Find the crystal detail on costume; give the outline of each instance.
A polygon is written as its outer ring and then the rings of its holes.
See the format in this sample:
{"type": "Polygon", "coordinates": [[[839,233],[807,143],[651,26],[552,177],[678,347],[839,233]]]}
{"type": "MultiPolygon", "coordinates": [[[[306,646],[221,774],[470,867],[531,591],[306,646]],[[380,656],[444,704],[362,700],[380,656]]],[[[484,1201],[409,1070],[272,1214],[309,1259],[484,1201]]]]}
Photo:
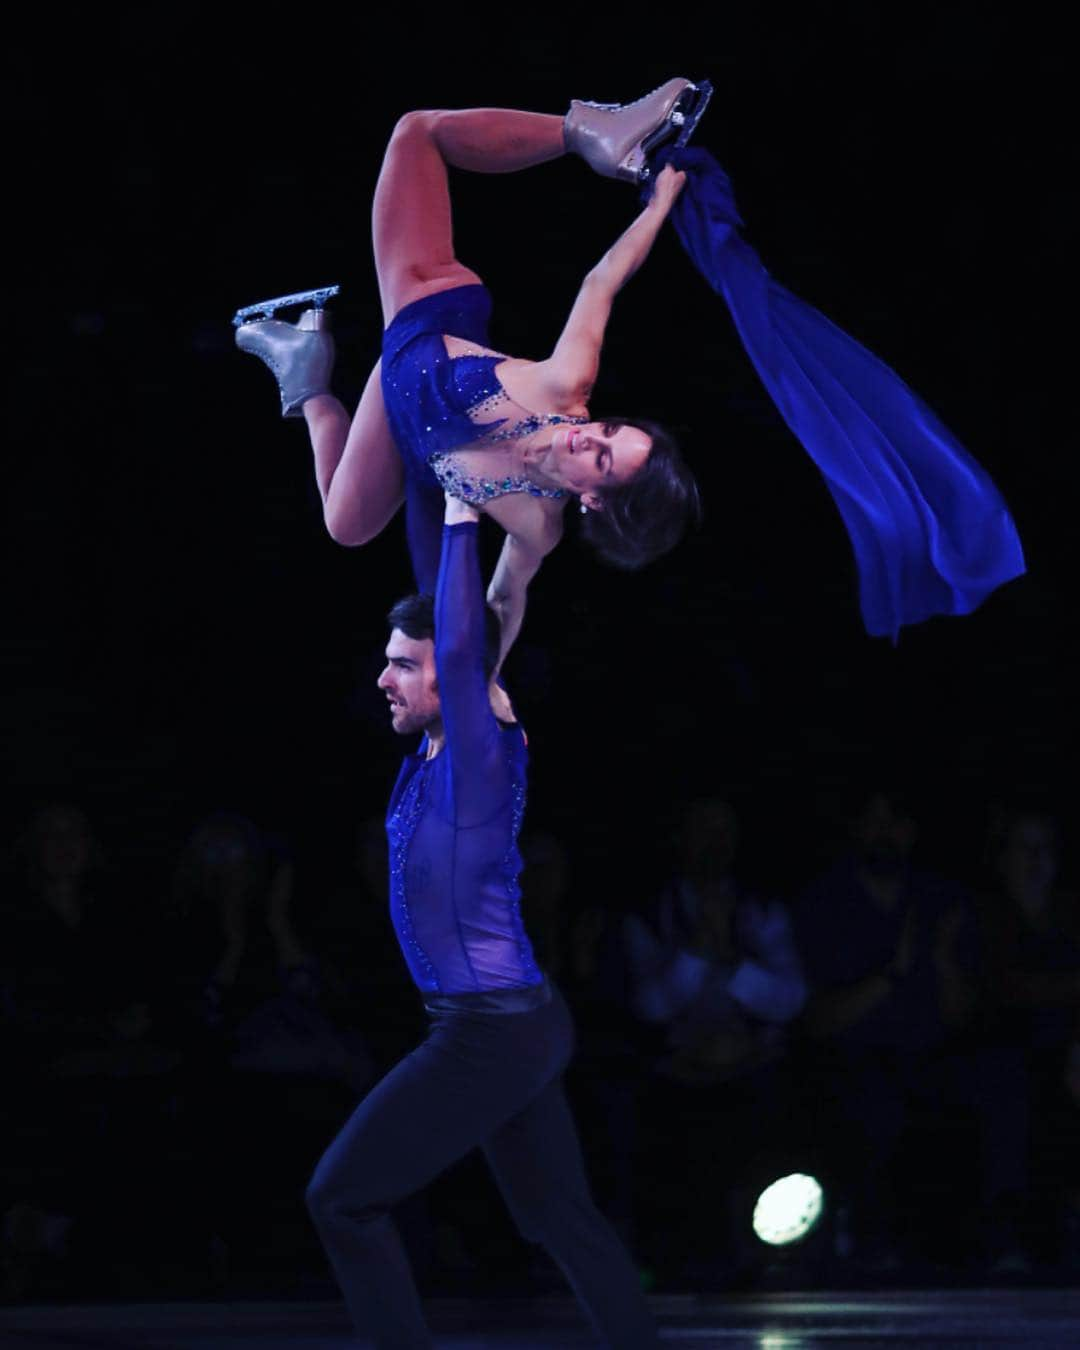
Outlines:
{"type": "Polygon", "coordinates": [[[525,781],[517,774],[513,756],[508,747],[507,768],[512,777],[511,788],[511,805],[512,811],[511,840],[504,861],[505,883],[510,903],[510,920],[523,966],[534,964],[531,946],[520,910],[521,895],[517,880],[522,867],[522,860],[518,845],[518,838],[524,817],[527,793],[525,781]]]}
{"type": "Polygon", "coordinates": [[[507,428],[502,426],[497,430],[485,432],[480,428],[482,434],[477,439],[476,443],[484,445],[522,438],[539,430],[545,426],[562,424],[583,425],[588,421],[588,417],[553,414],[531,414],[507,428]]]}
{"type": "Polygon", "coordinates": [[[543,980],[519,913],[521,856],[517,841],[525,802],[528,756],[524,734],[517,724],[501,725],[492,712],[484,657],[486,601],[477,548],[478,524],[470,522],[444,527],[435,594],[435,657],[444,738],[441,750],[427,759],[428,742],[404,760],[387,814],[393,924],[413,980],[424,993],[456,994],[535,989],[539,999],[543,980]]]}
{"type": "MultiPolygon", "coordinates": [[[[429,463],[442,488],[451,495],[472,505],[483,505],[499,496],[515,493],[526,493],[531,496],[562,501],[567,495],[566,489],[542,487],[521,474],[505,474],[494,477],[468,474],[461,469],[452,450],[431,455],[429,463]]],[[[523,438],[547,426],[563,424],[582,425],[589,421],[586,416],[553,414],[531,414],[507,427],[504,419],[491,423],[488,430],[481,423],[476,426],[477,435],[469,448],[490,446],[523,438]]],[[[505,394],[497,393],[489,396],[469,409],[470,418],[480,411],[492,411],[507,400],[505,394]]]]}
{"type": "Polygon", "coordinates": [[[480,415],[490,413],[495,411],[507,402],[506,397],[501,390],[487,396],[471,406],[467,410],[467,415],[474,419],[480,415]]]}
{"type": "Polygon", "coordinates": [[[406,871],[410,845],[425,807],[426,763],[411,778],[387,823],[390,861],[389,871],[391,910],[396,919],[399,933],[411,952],[416,964],[428,978],[430,989],[438,992],[441,988],[435,967],[417,939],[407,900],[406,871]]]}
{"type": "Polygon", "coordinates": [[[405,468],[406,530],[418,590],[430,592],[434,589],[439,559],[445,488],[434,471],[433,459],[456,451],[462,480],[478,473],[490,486],[474,493],[471,504],[481,504],[507,492],[530,493],[536,486],[522,479],[520,462],[511,463],[504,443],[542,423],[528,422],[533,413],[505,393],[497,370],[507,358],[493,349],[488,328],[492,300],[484,287],[475,283],[420,298],[396,314],[384,334],[381,382],[388,424],[405,468]],[[487,448],[487,463],[481,456],[465,459],[470,447],[487,448]],[[451,355],[447,339],[466,347],[451,355]]]}
{"type": "Polygon", "coordinates": [[[483,505],[500,496],[523,492],[535,497],[559,500],[567,495],[564,489],[543,488],[522,476],[508,475],[495,479],[466,475],[458,466],[452,451],[432,456],[430,463],[432,470],[444,490],[452,496],[471,505],[483,505]]]}

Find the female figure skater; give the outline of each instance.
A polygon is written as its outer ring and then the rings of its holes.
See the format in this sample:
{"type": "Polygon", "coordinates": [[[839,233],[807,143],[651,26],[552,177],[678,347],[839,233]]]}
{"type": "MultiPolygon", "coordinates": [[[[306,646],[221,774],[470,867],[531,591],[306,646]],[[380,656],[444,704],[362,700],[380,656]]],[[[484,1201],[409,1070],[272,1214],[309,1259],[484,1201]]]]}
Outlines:
{"type": "Polygon", "coordinates": [[[598,105],[574,101],[566,117],[498,109],[410,112],[398,122],[388,146],[373,200],[373,244],[385,323],[382,358],[371,374],[353,419],[328,389],[334,351],[321,305],[325,292],[285,298],[287,302],[316,300],[295,326],[268,317],[281,300],[239,311],[237,343],[266,362],[278,378],[284,416],[304,416],[310,434],[327,529],[338,542],[358,546],[380,533],[405,499],[410,550],[420,591],[432,592],[438,566],[444,490],[487,511],[508,534],[487,595],[503,626],[499,665],[520,629],[527,584],[563,534],[562,510],[577,496],[587,536],[607,561],[633,568],[672,548],[699,507],[696,485],[670,436],[654,422],[590,419],[588,404],[614,296],[644,262],[686,176],[668,166],[658,177],[649,204],[586,278],[551,356],[539,362],[503,356],[488,346],[489,296],[478,275],[454,256],[447,166],[503,174],[576,152],[603,175],[641,183],[649,174],[648,155],[666,140],[685,143],[707,104],[710,88],[675,78],[632,105],[598,105]]]}

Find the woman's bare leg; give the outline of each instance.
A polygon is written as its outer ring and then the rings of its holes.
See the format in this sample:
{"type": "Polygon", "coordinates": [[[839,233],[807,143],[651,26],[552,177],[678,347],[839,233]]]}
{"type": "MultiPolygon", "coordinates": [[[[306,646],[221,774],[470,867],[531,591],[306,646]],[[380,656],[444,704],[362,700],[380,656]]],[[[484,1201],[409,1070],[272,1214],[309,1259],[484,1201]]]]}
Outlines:
{"type": "Polygon", "coordinates": [[[417,111],[406,114],[397,124],[386,151],[373,203],[373,244],[384,317],[386,324],[406,305],[423,296],[460,285],[478,283],[481,279],[455,257],[447,165],[475,172],[494,173],[514,172],[566,154],[561,116],[500,109],[469,109],[457,111],[417,111]]]}
{"type": "Polygon", "coordinates": [[[380,360],[372,370],[352,420],[342,404],[333,395],[321,394],[305,401],[303,411],[313,447],[315,475],[323,505],[325,526],[333,539],[342,545],[357,546],[377,536],[393,517],[405,496],[402,460],[389,429],[382,397],[380,360]]]}
{"type": "MultiPolygon", "coordinates": [[[[373,245],[385,323],[412,301],[456,286],[480,283],[479,275],[458,261],[454,253],[447,165],[478,172],[499,173],[516,171],[564,155],[563,117],[502,109],[471,109],[458,111],[419,111],[406,114],[397,124],[384,157],[373,204],[373,245]]],[[[318,395],[304,402],[303,410],[313,445],[316,475],[328,530],[337,543],[359,545],[378,535],[399,508],[404,495],[403,467],[387,422],[380,384],[380,365],[375,366],[351,423],[343,406],[331,395],[318,395]]]]}

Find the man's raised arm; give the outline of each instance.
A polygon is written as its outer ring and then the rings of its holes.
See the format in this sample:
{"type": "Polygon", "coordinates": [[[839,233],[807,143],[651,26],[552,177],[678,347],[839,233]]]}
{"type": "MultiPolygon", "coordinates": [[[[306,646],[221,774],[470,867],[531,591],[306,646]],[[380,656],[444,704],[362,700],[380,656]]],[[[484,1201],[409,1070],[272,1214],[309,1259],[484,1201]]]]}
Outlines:
{"type": "Polygon", "coordinates": [[[449,756],[456,823],[465,826],[485,821],[498,809],[509,786],[498,724],[489,699],[485,596],[478,554],[479,512],[447,493],[440,566],[435,597],[435,655],[439,694],[446,739],[444,753],[449,756]]]}

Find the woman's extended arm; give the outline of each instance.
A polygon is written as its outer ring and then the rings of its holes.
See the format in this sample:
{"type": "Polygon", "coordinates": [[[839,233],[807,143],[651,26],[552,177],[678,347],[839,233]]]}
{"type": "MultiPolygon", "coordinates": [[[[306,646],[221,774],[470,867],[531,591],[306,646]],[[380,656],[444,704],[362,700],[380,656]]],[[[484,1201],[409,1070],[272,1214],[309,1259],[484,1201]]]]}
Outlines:
{"type": "Polygon", "coordinates": [[[498,661],[495,674],[499,671],[520,630],[524,613],[528,585],[538,570],[543,559],[561,536],[561,528],[552,532],[549,538],[539,541],[532,541],[513,534],[507,536],[487,592],[487,602],[499,618],[501,634],[498,661]]]}
{"type": "Polygon", "coordinates": [[[685,173],[674,170],[669,164],[658,176],[652,198],[635,220],[587,275],[552,355],[545,364],[547,378],[564,396],[586,401],[597,376],[600,352],[614,297],[645,260],[685,181],[685,173]]]}

